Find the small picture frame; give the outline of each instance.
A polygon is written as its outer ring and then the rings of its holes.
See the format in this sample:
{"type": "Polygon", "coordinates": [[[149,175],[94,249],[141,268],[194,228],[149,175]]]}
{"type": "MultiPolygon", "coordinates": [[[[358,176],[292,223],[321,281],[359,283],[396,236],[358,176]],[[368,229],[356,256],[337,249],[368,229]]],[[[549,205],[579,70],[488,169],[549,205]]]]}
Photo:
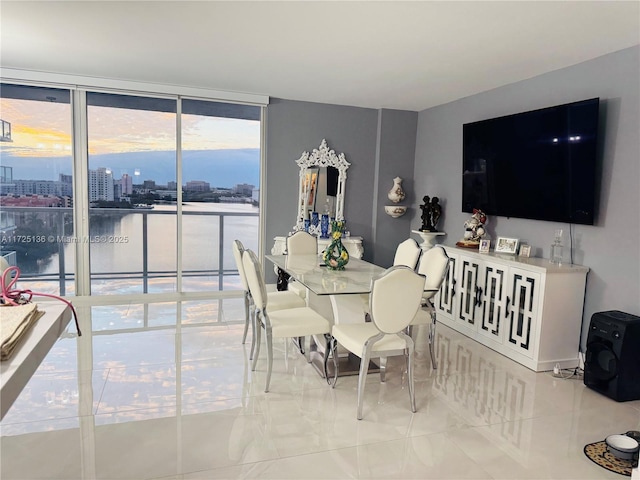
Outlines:
{"type": "Polygon", "coordinates": [[[495,248],[495,252],[498,253],[514,254],[515,255],[518,250],[519,239],[503,237],[498,237],[495,248]]]}
{"type": "Polygon", "coordinates": [[[488,239],[482,239],[480,240],[479,249],[479,253],[489,253],[490,249],[490,240],[488,239]]]}
{"type": "Polygon", "coordinates": [[[522,257],[526,257],[526,258],[530,257],[531,251],[531,245],[525,244],[521,244],[519,252],[519,256],[522,257]]]}

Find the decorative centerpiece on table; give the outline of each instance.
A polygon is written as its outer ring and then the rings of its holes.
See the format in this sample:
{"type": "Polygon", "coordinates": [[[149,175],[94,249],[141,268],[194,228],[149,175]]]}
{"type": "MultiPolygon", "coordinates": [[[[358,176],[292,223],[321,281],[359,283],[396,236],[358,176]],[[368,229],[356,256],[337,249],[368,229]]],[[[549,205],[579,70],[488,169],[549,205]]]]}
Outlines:
{"type": "Polygon", "coordinates": [[[473,209],[472,217],[464,223],[465,230],[463,238],[455,244],[458,246],[468,248],[478,248],[480,244],[480,240],[485,236],[486,232],[484,226],[487,221],[487,217],[485,213],[478,209],[473,209]]]}
{"type": "Polygon", "coordinates": [[[341,240],[344,229],[345,221],[333,221],[331,224],[331,242],[324,251],[322,257],[324,262],[330,270],[344,270],[345,266],[349,261],[349,255],[341,240]]]}

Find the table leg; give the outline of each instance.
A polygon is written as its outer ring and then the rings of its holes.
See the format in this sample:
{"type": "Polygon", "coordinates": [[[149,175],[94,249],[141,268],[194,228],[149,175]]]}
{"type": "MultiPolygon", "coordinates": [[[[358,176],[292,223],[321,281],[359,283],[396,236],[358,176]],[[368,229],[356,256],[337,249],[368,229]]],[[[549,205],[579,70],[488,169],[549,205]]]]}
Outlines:
{"type": "MultiPolygon", "coordinates": [[[[317,372],[321,377],[326,379],[328,383],[333,384],[332,380],[335,375],[335,365],[337,360],[339,377],[346,376],[358,375],[360,367],[360,358],[352,353],[348,352],[338,353],[335,360],[327,355],[328,349],[327,340],[325,335],[325,345],[318,344],[316,337],[312,337],[310,352],[311,365],[315,368],[317,372]]],[[[368,373],[380,373],[380,367],[373,361],[369,361],[368,373]]],[[[333,350],[339,352],[338,346],[333,350]]]]}
{"type": "MultiPolygon", "coordinates": [[[[330,300],[335,324],[344,323],[360,323],[365,321],[365,315],[368,308],[369,294],[355,294],[351,295],[331,295],[330,300]]],[[[310,346],[311,362],[317,372],[329,382],[334,376],[335,369],[334,362],[328,360],[326,342],[322,342],[319,336],[314,336],[310,346]],[[324,376],[328,373],[328,377],[324,376]]],[[[338,347],[333,351],[338,353],[336,356],[338,364],[338,376],[343,376],[358,375],[360,366],[360,358],[356,355],[338,347]]],[[[381,370],[377,364],[372,361],[369,364],[369,373],[377,373],[381,370]]]]}
{"type": "Polygon", "coordinates": [[[284,291],[288,289],[288,281],[290,277],[290,275],[280,268],[278,268],[277,271],[277,280],[276,287],[278,291],[284,291]]]}
{"type": "Polygon", "coordinates": [[[368,310],[369,294],[355,294],[351,295],[331,295],[330,297],[334,318],[335,324],[360,323],[365,321],[365,314],[368,310]]]}

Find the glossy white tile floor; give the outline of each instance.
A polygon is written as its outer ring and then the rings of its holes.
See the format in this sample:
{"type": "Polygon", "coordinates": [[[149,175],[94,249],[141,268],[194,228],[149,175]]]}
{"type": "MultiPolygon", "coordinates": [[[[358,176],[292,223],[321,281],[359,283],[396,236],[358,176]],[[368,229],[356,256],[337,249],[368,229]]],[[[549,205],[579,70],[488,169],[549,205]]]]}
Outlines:
{"type": "Polygon", "coordinates": [[[251,372],[248,363],[249,344],[241,346],[240,301],[225,301],[223,307],[216,301],[89,307],[79,309],[84,327],[83,337],[59,340],[1,423],[1,479],[221,479],[244,478],[277,479],[332,479],[359,478],[428,479],[625,479],[598,466],[583,455],[584,444],[604,439],[607,435],[640,429],[640,401],[617,403],[585,387],[580,380],[559,380],[546,373],[533,372],[439,324],[437,340],[438,371],[431,370],[425,329],[417,329],[416,391],[418,412],[411,414],[402,362],[390,360],[386,384],[380,384],[376,375],[368,376],[363,421],[356,420],[356,377],[341,377],[333,390],[294,349],[277,342],[271,391],[264,394],[265,365],[263,348],[257,372],[251,372]]]}

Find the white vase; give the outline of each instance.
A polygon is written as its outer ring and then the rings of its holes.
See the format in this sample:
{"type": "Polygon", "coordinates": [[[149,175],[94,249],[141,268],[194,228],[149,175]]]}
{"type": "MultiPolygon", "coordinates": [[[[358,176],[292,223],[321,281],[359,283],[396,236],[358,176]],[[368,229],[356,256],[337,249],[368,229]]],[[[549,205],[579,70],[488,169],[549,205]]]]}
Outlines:
{"type": "Polygon", "coordinates": [[[393,181],[394,181],[393,187],[391,189],[388,193],[388,199],[395,203],[399,203],[405,199],[405,194],[403,190],[401,184],[403,179],[399,177],[395,177],[393,181]]]}

